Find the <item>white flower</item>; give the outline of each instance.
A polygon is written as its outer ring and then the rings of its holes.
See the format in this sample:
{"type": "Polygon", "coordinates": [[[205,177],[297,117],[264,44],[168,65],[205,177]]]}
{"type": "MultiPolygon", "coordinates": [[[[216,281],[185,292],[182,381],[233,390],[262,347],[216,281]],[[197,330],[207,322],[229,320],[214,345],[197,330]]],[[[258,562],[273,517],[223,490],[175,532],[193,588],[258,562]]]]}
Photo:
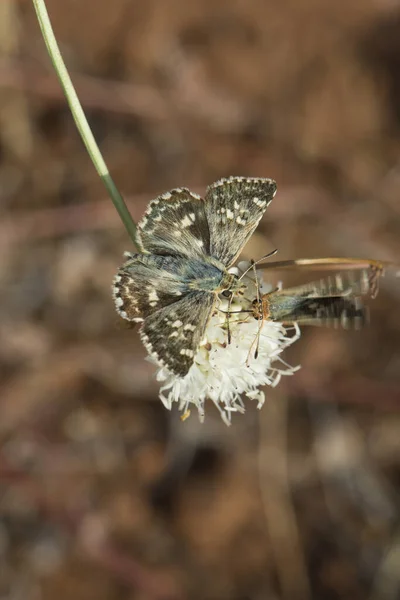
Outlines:
{"type": "MultiPolygon", "coordinates": [[[[246,289],[244,296],[236,297],[230,308],[229,324],[231,337],[230,344],[228,340],[226,313],[228,306],[227,300],[221,299],[207,326],[204,338],[195,356],[194,363],[185,377],[179,378],[165,367],[161,367],[157,373],[157,380],[163,383],[159,393],[164,406],[170,410],[174,402],[178,403],[179,410],[183,412],[183,418],[189,415],[192,404],[197,408],[200,420],[204,420],[206,398],[212,400],[219,410],[222,418],[226,424],[230,424],[232,412],[246,412],[242,396],[258,401],[257,407],[261,408],[265,399],[264,393],[258,389],[264,385],[277,386],[282,375],[292,375],[299,367],[291,368],[280,356],[281,352],[300,337],[300,331],[297,325],[286,327],[276,322],[256,320],[251,312],[251,303],[256,297],[256,285],[253,272],[249,271],[243,278],[246,289]]],[[[261,293],[269,292],[271,287],[264,284],[259,273],[256,274],[261,293]]],[[[240,263],[239,272],[243,273],[249,263],[240,263]]]]}

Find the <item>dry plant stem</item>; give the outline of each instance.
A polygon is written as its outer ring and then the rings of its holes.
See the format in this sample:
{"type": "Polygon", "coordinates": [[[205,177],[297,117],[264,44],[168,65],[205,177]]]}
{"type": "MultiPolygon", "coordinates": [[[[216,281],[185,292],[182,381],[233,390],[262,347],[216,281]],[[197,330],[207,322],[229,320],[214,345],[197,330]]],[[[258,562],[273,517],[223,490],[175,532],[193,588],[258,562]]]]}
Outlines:
{"type": "Polygon", "coordinates": [[[65,94],[68,103],[73,117],[81,137],[96,169],[106,188],[123,223],[133,243],[137,248],[141,248],[140,242],[138,242],[136,226],[130,214],[125,202],[113,181],[95,140],[82,108],[63,60],[56,40],[52,28],[44,0],[32,0],[47,49],[55,70],[65,94]]]}

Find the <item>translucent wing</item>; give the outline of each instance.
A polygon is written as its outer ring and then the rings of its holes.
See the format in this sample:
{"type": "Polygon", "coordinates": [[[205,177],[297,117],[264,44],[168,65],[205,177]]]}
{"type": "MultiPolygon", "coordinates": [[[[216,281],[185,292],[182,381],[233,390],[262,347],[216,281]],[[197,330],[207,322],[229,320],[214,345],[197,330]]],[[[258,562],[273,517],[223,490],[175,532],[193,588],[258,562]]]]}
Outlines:
{"type": "Polygon", "coordinates": [[[373,291],[374,281],[371,277],[368,269],[364,269],[357,271],[350,271],[326,277],[316,281],[291,288],[287,288],[283,289],[278,292],[281,296],[293,296],[305,298],[343,297],[352,295],[357,296],[363,296],[369,294],[373,291]]]}
{"type": "Polygon", "coordinates": [[[145,214],[138,224],[138,232],[143,247],[146,252],[162,255],[177,255],[189,257],[198,257],[209,253],[209,231],[203,199],[185,188],[178,188],[166,193],[151,201],[145,214]]]}
{"type": "Polygon", "coordinates": [[[362,269],[367,271],[369,280],[369,292],[371,297],[375,298],[379,291],[379,282],[380,278],[384,273],[386,268],[390,266],[394,266],[394,264],[372,259],[368,259],[328,257],[322,258],[304,258],[280,261],[273,261],[262,265],[263,270],[270,269],[276,269],[280,270],[289,268],[294,270],[305,269],[309,271],[314,270],[334,270],[343,269],[358,270],[362,269]]]}
{"type": "Polygon", "coordinates": [[[216,295],[206,292],[196,291],[190,293],[180,300],[163,309],[159,310],[148,317],[143,324],[140,332],[142,340],[149,353],[161,364],[166,366],[171,372],[180,377],[184,377],[192,366],[196,352],[203,337],[207,323],[211,315],[216,295]]]}
{"type": "Polygon", "coordinates": [[[360,297],[371,293],[371,280],[367,269],[356,272],[349,272],[328,277],[315,282],[266,294],[262,299],[264,315],[274,320],[286,323],[296,322],[305,325],[317,325],[350,328],[361,328],[368,320],[368,312],[360,297]]]}
{"type": "Polygon", "coordinates": [[[185,260],[179,257],[163,256],[148,254],[131,254],[128,260],[119,270],[114,280],[113,293],[117,310],[123,318],[132,321],[141,322],[148,316],[158,310],[175,302],[181,297],[191,291],[182,275],[182,268],[186,267],[185,260]]]}
{"type": "Polygon", "coordinates": [[[297,303],[288,312],[280,314],[278,320],[284,323],[297,323],[300,325],[313,325],[349,329],[361,329],[369,320],[369,313],[367,307],[364,306],[361,297],[348,298],[340,297],[328,297],[326,298],[318,298],[312,299],[308,298],[297,303]]]}
{"type": "Polygon", "coordinates": [[[257,226],[267,207],[276,193],[276,183],[270,179],[235,177],[231,177],[227,179],[221,179],[207,188],[205,207],[210,234],[210,253],[228,267],[232,265],[257,226]]]}

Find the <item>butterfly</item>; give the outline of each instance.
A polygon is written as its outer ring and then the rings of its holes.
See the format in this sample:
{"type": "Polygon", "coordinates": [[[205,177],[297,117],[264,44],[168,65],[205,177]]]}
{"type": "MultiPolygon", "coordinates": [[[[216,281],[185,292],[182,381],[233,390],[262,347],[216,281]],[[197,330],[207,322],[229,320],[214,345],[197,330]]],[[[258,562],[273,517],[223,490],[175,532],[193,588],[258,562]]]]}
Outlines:
{"type": "Polygon", "coordinates": [[[367,311],[362,302],[361,297],[369,294],[371,289],[370,280],[367,271],[363,270],[359,273],[338,274],[324,278],[314,282],[290,288],[272,291],[253,301],[253,316],[258,319],[277,321],[284,323],[298,323],[304,325],[314,325],[333,326],[347,328],[361,328],[367,320],[367,311]]]}
{"type": "Polygon", "coordinates": [[[274,321],[289,325],[296,323],[300,325],[316,325],[348,329],[361,329],[369,320],[368,308],[364,305],[362,297],[368,295],[373,297],[377,295],[379,271],[371,267],[358,271],[335,274],[307,284],[284,289],[278,289],[262,295],[258,294],[252,303],[251,312],[255,319],[260,320],[260,327],[255,341],[257,357],[258,341],[264,321],[274,321]]]}
{"type": "Polygon", "coordinates": [[[254,231],[276,192],[276,184],[272,179],[237,177],[230,177],[219,180],[208,187],[204,199],[185,188],[179,188],[163,194],[150,202],[147,211],[138,224],[138,236],[141,253],[128,253],[127,260],[119,270],[113,282],[113,293],[117,310],[124,319],[141,323],[140,336],[148,352],[160,364],[179,377],[184,377],[191,367],[220,294],[230,295],[239,290],[242,285],[237,274],[230,271],[238,256],[254,231]]]}

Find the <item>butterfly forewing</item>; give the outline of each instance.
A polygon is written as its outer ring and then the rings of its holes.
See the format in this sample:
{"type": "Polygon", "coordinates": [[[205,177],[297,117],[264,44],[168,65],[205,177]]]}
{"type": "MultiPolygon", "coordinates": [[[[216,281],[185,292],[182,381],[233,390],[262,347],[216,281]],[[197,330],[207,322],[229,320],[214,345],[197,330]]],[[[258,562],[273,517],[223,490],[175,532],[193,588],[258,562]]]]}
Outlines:
{"type": "Polygon", "coordinates": [[[371,293],[371,280],[368,269],[363,269],[358,271],[350,271],[326,277],[316,281],[291,288],[286,288],[280,291],[279,294],[289,296],[294,296],[303,298],[330,297],[340,297],[352,295],[359,295],[363,296],[371,293]]]}
{"type": "Polygon", "coordinates": [[[203,199],[185,188],[178,188],[162,195],[150,202],[148,209],[138,225],[138,231],[144,249],[151,254],[178,255],[188,257],[197,257],[208,255],[210,250],[210,237],[203,199]]]}
{"type": "Polygon", "coordinates": [[[149,353],[155,357],[160,364],[164,365],[172,372],[181,377],[185,376],[192,365],[200,343],[204,335],[205,329],[215,301],[215,296],[207,292],[192,292],[180,300],[169,306],[165,307],[146,318],[140,332],[142,340],[149,353]]]}
{"type": "Polygon", "coordinates": [[[221,261],[228,267],[233,264],[257,226],[267,207],[276,193],[276,184],[273,180],[258,178],[232,177],[226,179],[222,179],[208,187],[205,202],[205,207],[210,233],[210,253],[221,261]]]}

